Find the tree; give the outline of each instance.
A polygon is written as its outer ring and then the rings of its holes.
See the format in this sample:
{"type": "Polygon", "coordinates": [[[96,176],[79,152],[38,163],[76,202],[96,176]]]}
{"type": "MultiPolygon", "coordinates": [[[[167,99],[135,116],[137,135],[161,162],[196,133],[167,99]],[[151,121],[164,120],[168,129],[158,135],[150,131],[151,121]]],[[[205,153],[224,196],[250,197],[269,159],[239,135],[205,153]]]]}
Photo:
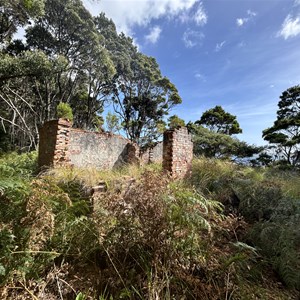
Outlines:
{"type": "Polygon", "coordinates": [[[110,112],[108,112],[106,116],[106,128],[108,132],[113,133],[120,131],[121,129],[120,121],[117,115],[113,114],[110,112]]]}
{"type": "Polygon", "coordinates": [[[113,102],[115,111],[121,118],[125,132],[130,140],[140,145],[144,145],[151,141],[157,139],[160,134],[158,127],[161,123],[164,117],[170,110],[173,106],[178,104],[182,101],[174,84],[166,77],[162,76],[157,63],[155,59],[142,54],[136,51],[129,60],[129,66],[125,64],[123,68],[117,68],[117,75],[114,82],[114,91],[113,102]]]}
{"type": "Polygon", "coordinates": [[[67,72],[58,75],[53,90],[43,86],[40,92],[46,98],[50,98],[52,103],[51,106],[55,107],[60,102],[66,102],[70,104],[74,113],[74,126],[89,129],[93,129],[99,126],[100,116],[103,111],[104,102],[110,91],[111,86],[110,82],[115,73],[114,65],[107,50],[105,47],[104,38],[97,30],[94,19],[82,4],[81,0],[45,0],[45,16],[26,30],[26,37],[30,49],[38,49],[49,55],[50,57],[60,55],[65,57],[68,62],[67,72]]]}
{"type": "Polygon", "coordinates": [[[60,102],[57,107],[57,117],[60,118],[68,119],[69,121],[73,121],[73,113],[71,107],[66,103],[60,102]]]}
{"type": "Polygon", "coordinates": [[[237,120],[236,121],[236,116],[232,115],[229,113],[225,112],[223,108],[221,106],[217,106],[204,112],[199,121],[194,122],[199,125],[203,125],[208,128],[212,131],[229,135],[237,134],[242,133],[242,130],[237,120]]]}
{"type": "Polygon", "coordinates": [[[168,127],[171,129],[182,126],[185,126],[185,121],[177,116],[178,115],[174,115],[170,117],[169,116],[168,123],[168,127]]]}
{"type": "Polygon", "coordinates": [[[189,122],[187,125],[189,131],[192,133],[194,145],[194,155],[203,155],[207,157],[214,158],[224,158],[236,160],[253,157],[252,156],[259,153],[262,149],[254,145],[250,145],[245,142],[241,141],[226,134],[212,131],[202,126],[195,123],[189,122]]]}
{"type": "Polygon", "coordinates": [[[43,15],[44,11],[44,0],[0,0],[0,8],[1,6],[0,15],[0,45],[10,41],[13,35],[17,30],[18,26],[23,26],[29,23],[31,18],[34,19],[39,17],[43,15]]]}
{"type": "Polygon", "coordinates": [[[287,164],[295,166],[299,162],[300,154],[300,86],[298,85],[293,87],[292,87],[283,92],[278,103],[279,110],[277,112],[277,118],[272,127],[268,128],[263,131],[263,138],[270,143],[276,145],[278,151],[287,164]]]}

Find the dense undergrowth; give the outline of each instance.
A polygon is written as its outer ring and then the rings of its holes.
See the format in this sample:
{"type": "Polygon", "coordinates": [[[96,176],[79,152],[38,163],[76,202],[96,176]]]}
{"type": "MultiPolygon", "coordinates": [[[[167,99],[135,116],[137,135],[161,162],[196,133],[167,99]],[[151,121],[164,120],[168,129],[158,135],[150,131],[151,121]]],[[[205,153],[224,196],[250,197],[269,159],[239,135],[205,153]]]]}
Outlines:
{"type": "Polygon", "coordinates": [[[215,299],[298,299],[300,286],[300,177],[297,172],[241,167],[225,161],[198,159],[194,161],[192,178],[184,181],[172,181],[161,173],[160,167],[156,165],[143,168],[131,167],[114,172],[101,172],[94,170],[63,169],[51,170],[38,175],[34,174],[36,154],[11,154],[0,157],[0,299],[215,299]],[[106,193],[91,196],[88,188],[104,180],[108,188],[106,193]]]}

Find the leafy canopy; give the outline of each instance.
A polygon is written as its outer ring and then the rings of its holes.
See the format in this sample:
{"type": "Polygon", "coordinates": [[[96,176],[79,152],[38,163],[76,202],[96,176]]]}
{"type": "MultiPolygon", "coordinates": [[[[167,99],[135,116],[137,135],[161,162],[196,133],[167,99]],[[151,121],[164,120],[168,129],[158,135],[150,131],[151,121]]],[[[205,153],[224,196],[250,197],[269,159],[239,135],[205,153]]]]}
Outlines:
{"type": "Polygon", "coordinates": [[[229,135],[237,134],[242,133],[242,130],[237,120],[236,121],[236,116],[232,115],[229,113],[225,112],[223,108],[221,106],[217,106],[204,112],[199,121],[194,122],[199,125],[203,125],[212,131],[229,135]]]}
{"type": "Polygon", "coordinates": [[[287,163],[291,165],[297,164],[299,158],[300,142],[300,86],[298,85],[293,87],[292,87],[283,92],[278,103],[279,110],[277,112],[277,118],[274,123],[273,126],[264,130],[262,135],[265,140],[272,144],[275,144],[278,150],[281,154],[282,159],[287,163]]]}
{"type": "Polygon", "coordinates": [[[182,126],[185,126],[185,121],[176,115],[172,115],[174,116],[169,117],[168,122],[168,127],[171,129],[182,126]]]}
{"type": "Polygon", "coordinates": [[[207,157],[214,158],[226,158],[236,160],[244,158],[249,158],[256,154],[258,154],[262,149],[253,145],[250,145],[243,141],[241,141],[226,134],[212,131],[202,126],[195,123],[189,122],[187,126],[193,137],[194,147],[194,155],[203,155],[207,157]]]}

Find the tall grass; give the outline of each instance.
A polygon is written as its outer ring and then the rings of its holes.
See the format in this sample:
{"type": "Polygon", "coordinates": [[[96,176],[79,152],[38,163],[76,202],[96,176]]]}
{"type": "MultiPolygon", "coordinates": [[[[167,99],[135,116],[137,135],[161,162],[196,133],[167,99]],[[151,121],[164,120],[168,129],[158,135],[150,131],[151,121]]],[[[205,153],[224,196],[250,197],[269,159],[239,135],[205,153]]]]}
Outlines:
{"type": "Polygon", "coordinates": [[[18,190],[17,186],[2,185],[0,217],[0,297],[4,299],[94,299],[257,299],[257,291],[267,299],[294,299],[292,294],[274,287],[270,292],[264,273],[270,272],[261,255],[265,255],[278,271],[290,287],[297,286],[297,230],[293,226],[296,218],[289,218],[288,214],[293,215],[292,204],[285,206],[287,195],[273,173],[274,182],[270,180],[268,171],[261,172],[253,169],[239,167],[228,162],[200,159],[194,162],[192,178],[188,181],[173,181],[162,174],[159,166],[133,167],[116,171],[100,172],[96,170],[64,169],[51,170],[34,177],[35,155],[19,156],[12,154],[1,161],[3,171],[0,179],[18,181],[25,185],[18,190]],[[244,214],[250,225],[239,216],[223,215],[223,208],[234,203],[230,202],[234,194],[240,201],[237,212],[244,214]],[[96,185],[103,180],[108,186],[107,192],[91,196],[86,191],[88,187],[96,185]],[[271,197],[275,208],[269,213],[268,206],[271,197]],[[263,247],[267,240],[269,249],[263,247]],[[280,230],[276,231],[276,225],[281,225],[280,230]],[[275,261],[274,253],[280,254],[275,261]]]}
{"type": "Polygon", "coordinates": [[[277,271],[280,276],[286,285],[290,287],[300,289],[300,217],[300,175],[294,171],[284,171],[276,169],[256,169],[238,166],[228,162],[214,160],[198,159],[194,164],[193,175],[191,179],[192,184],[199,190],[214,197],[219,200],[228,207],[234,206],[235,212],[242,216],[249,222],[253,224],[246,240],[260,249],[260,253],[264,255],[277,271]]]}

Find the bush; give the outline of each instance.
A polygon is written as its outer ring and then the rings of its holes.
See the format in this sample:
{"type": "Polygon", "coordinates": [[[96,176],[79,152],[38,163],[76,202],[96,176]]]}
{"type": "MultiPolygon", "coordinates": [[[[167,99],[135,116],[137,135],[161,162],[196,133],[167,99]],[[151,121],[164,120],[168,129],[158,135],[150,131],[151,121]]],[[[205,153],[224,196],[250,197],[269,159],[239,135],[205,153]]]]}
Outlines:
{"type": "Polygon", "coordinates": [[[68,103],[66,103],[60,102],[57,106],[57,117],[60,118],[68,119],[69,121],[73,121],[73,114],[72,109],[68,103]]]}

